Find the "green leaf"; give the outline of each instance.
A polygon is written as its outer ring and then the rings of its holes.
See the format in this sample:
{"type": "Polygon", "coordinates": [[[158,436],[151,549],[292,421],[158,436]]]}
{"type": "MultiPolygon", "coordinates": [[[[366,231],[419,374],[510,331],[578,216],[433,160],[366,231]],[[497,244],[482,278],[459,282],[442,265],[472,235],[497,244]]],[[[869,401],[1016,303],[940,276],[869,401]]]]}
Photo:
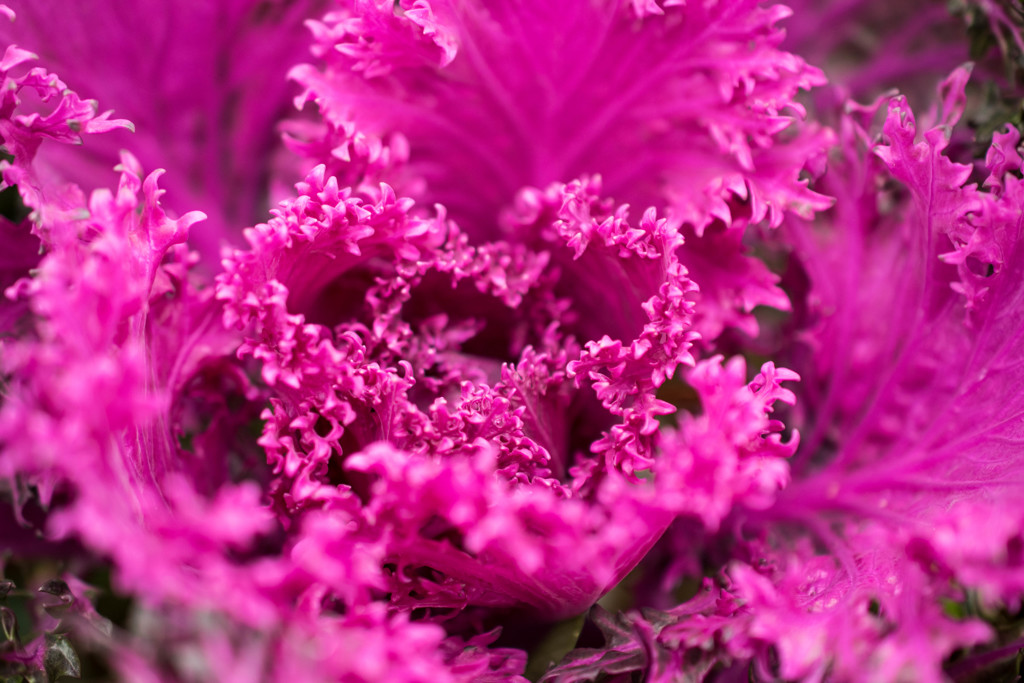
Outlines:
{"type": "Polygon", "coordinates": [[[957,621],[961,621],[967,617],[967,608],[965,604],[946,598],[942,599],[943,612],[950,618],[957,621]]]}
{"type": "Polygon", "coordinates": [[[560,661],[571,651],[575,648],[585,621],[585,614],[581,614],[575,617],[564,620],[553,625],[544,638],[530,653],[527,668],[525,674],[530,681],[537,681],[551,666],[560,661]]]}
{"type": "Polygon", "coordinates": [[[6,607],[0,607],[0,629],[6,641],[15,641],[17,636],[17,621],[14,611],[6,607]]]}
{"type": "Polygon", "coordinates": [[[65,635],[59,634],[47,634],[44,658],[44,668],[49,681],[55,681],[62,677],[81,678],[81,663],[79,657],[65,635]]]}

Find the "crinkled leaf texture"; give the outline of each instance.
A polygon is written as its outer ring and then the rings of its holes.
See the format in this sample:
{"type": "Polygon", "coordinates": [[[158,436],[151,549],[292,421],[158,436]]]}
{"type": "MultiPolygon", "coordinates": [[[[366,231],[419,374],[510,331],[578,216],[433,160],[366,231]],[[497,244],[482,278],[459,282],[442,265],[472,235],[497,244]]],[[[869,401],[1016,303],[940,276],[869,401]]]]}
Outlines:
{"type": "Polygon", "coordinates": [[[135,124],[135,131],[87,138],[84,149],[50,146],[44,150],[39,167],[51,178],[74,183],[88,192],[111,184],[109,171],[118,161],[120,149],[130,149],[147,168],[167,168],[168,206],[179,213],[200,208],[209,218],[191,232],[190,241],[212,267],[218,255],[220,242],[239,243],[241,228],[258,220],[270,205],[267,195],[284,179],[285,192],[293,179],[293,164],[284,156],[275,127],[289,106],[293,92],[285,78],[286,71],[307,54],[308,34],[302,21],[324,10],[327,0],[242,0],[162,2],[158,0],[114,0],[86,8],[71,0],[9,0],[18,20],[0,22],[0,42],[28,46],[78,92],[116,110],[135,124]]]}
{"type": "MultiPolygon", "coordinates": [[[[960,652],[955,669],[961,675],[984,675],[985,651],[973,657],[971,648],[993,642],[996,635],[970,606],[978,602],[984,616],[1021,605],[1021,416],[1019,343],[1024,327],[1020,282],[1024,265],[1024,191],[1020,135],[1011,127],[996,135],[985,161],[987,174],[980,186],[970,182],[972,169],[951,159],[950,137],[964,107],[969,69],[959,69],[942,83],[936,105],[921,133],[904,97],[889,98],[880,141],[872,141],[869,122],[884,99],[869,107],[851,107],[839,132],[842,151],[818,188],[837,196],[836,209],[813,224],[794,222],[783,228],[810,286],[794,307],[802,340],[793,359],[802,376],[794,420],[804,435],[790,484],[761,508],[745,502],[724,518],[720,534],[708,541],[727,565],[696,597],[676,608],[593,618],[605,634],[604,648],[576,650],[546,676],[550,681],[579,681],[639,671],[648,680],[702,679],[710,667],[734,675],[807,681],[946,681],[949,656],[960,652]]],[[[689,419],[689,429],[700,429],[699,416],[689,419]]],[[[702,391],[702,404],[714,405],[702,391]]]]}
{"type": "Polygon", "coordinates": [[[785,229],[812,287],[799,308],[808,352],[797,366],[803,378],[797,419],[805,437],[794,463],[794,480],[769,508],[734,516],[754,541],[735,558],[725,587],[743,606],[735,621],[749,639],[729,648],[738,655],[747,647],[767,671],[769,646],[784,678],[819,680],[827,675],[844,680],[944,680],[942,662],[953,650],[989,640],[993,633],[977,619],[955,620],[942,610],[943,601],[961,602],[972,589],[991,604],[1019,605],[1019,542],[1015,531],[1002,523],[965,527],[989,515],[1010,525],[1020,516],[1022,478],[1020,451],[1022,365],[1017,351],[1024,329],[1024,305],[1019,284],[1024,273],[1024,226],[1019,133],[1011,128],[996,136],[986,160],[988,175],[981,187],[969,182],[972,168],[948,158],[950,134],[962,113],[969,70],[958,69],[941,86],[937,105],[922,133],[903,97],[890,98],[880,141],[866,149],[867,125],[876,107],[852,109],[841,130],[843,155],[825,181],[838,198],[836,211],[815,224],[794,223],[785,229]]]}
{"type": "MultiPolygon", "coordinates": [[[[345,188],[318,166],[269,220],[247,231],[248,249],[228,252],[216,288],[204,286],[183,243],[200,212],[176,218],[161,207],[160,171],[145,177],[135,156],[122,154],[118,189],[86,192],[39,170],[45,147],[130,124],[109,118],[46,72],[23,67],[30,55],[11,47],[4,62],[7,82],[0,133],[12,158],[3,169],[5,184],[16,185],[32,215],[8,230],[10,325],[18,334],[4,348],[5,397],[0,409],[1,473],[24,503],[39,504],[49,539],[72,538],[113,562],[117,584],[174,627],[177,642],[194,643],[202,675],[215,679],[269,668],[275,678],[433,681],[516,679],[525,665],[523,652],[492,646],[496,633],[449,634],[437,623],[472,608],[526,608],[548,619],[582,612],[635,566],[676,515],[690,515],[713,527],[736,501],[761,506],[785,480],[785,464],[767,464],[790,455],[767,416],[775,399],[788,399],[771,364],[748,386],[742,364],[701,364],[709,397],[721,386],[723,412],[751,419],[728,438],[735,451],[704,498],[684,501],[669,494],[682,478],[701,475],[692,452],[710,435],[696,423],[662,444],[657,417],[673,409],[654,394],[691,357],[694,286],[682,264],[679,226],[650,208],[635,222],[628,208],[604,197],[594,176],[548,185],[549,206],[529,219],[530,239],[474,243],[438,206],[429,212],[384,184],[345,188]],[[243,436],[258,416],[269,472],[253,461],[243,436]],[[615,273],[619,284],[586,291],[583,277],[597,266],[615,273]],[[20,95],[28,87],[49,107],[26,113],[20,95]],[[616,311],[596,325],[602,305],[616,311]]],[[[158,674],[153,654],[118,651],[124,672],[158,674]]]]}
{"type": "MultiPolygon", "coordinates": [[[[688,466],[685,448],[659,447],[656,417],[671,408],[653,395],[679,364],[690,364],[689,282],[676,258],[680,237],[651,210],[634,227],[625,208],[613,209],[586,193],[586,180],[565,185],[563,207],[547,228],[565,242],[566,255],[621,267],[624,285],[600,337],[581,346],[570,333],[593,334],[585,297],[576,324],[573,300],[558,297],[558,272],[549,268],[552,255],[501,242],[473,246],[444,215],[423,215],[385,184],[370,193],[343,189],[319,167],[297,186],[299,196],[275,209],[273,220],[246,233],[251,247],[228,258],[217,288],[227,323],[245,329],[241,354],[261,360],[263,377],[274,392],[261,440],[273,464],[275,508],[289,526],[318,510],[353,515],[352,537],[379,539],[388,591],[396,605],[451,610],[468,606],[526,607],[553,618],[582,612],[635,565],[678,513],[717,518],[735,500],[771,494],[740,483],[710,492],[708,501],[683,504],[668,494],[688,466]],[[366,286],[362,300],[335,298],[366,286]]],[[[730,401],[748,404],[752,421],[734,444],[776,461],[790,453],[772,440],[750,447],[772,428],[765,416],[778,394],[775,382],[792,376],[766,377],[762,394],[746,387],[742,367],[733,365],[730,401]]]]}
{"type": "Polygon", "coordinates": [[[402,2],[346,0],[313,27],[318,65],[298,66],[291,75],[305,90],[296,103],[315,103],[325,122],[319,128],[299,123],[291,128],[291,148],[328,168],[345,185],[372,190],[381,180],[425,207],[440,203],[472,241],[532,241],[537,235],[523,229],[523,214],[535,214],[543,205],[547,187],[600,174],[604,194],[639,208],[654,207],[674,225],[685,225],[690,239],[681,258],[707,293],[697,314],[696,327],[710,341],[730,325],[756,334],[752,310],[757,305],[787,307],[773,275],[746,254],[740,238],[746,225],[763,221],[777,226],[788,211],[807,216],[830,205],[827,198],[809,191],[799,172],[824,152],[830,134],[804,122],[796,93],[823,82],[821,73],[778,47],[784,35],[777,24],[789,14],[783,6],[761,7],[755,2],[628,3],[623,1],[456,3],[445,0],[402,2]]]}
{"type": "MultiPolygon", "coordinates": [[[[226,250],[217,282],[206,281],[183,242],[202,215],[163,208],[158,178],[128,153],[121,154],[116,191],[99,181],[126,120],[110,119],[12,46],[4,55],[0,137],[11,158],[2,168],[5,186],[16,185],[31,216],[2,228],[4,394],[0,410],[0,474],[25,506],[37,506],[48,539],[71,538],[113,564],[115,581],[157,625],[114,647],[124,678],[238,680],[522,681],[526,653],[503,646],[491,623],[516,610],[540,622],[581,614],[634,568],[677,517],[708,534],[730,534],[748,514],[767,528],[807,500],[807,511],[845,512],[814,499],[814,478],[785,498],[799,436],[773,417],[774,408],[794,403],[796,373],[765,362],[751,380],[744,358],[704,354],[728,328],[756,335],[755,306],[790,307],[776,275],[747,251],[748,227],[821,212],[830,201],[809,189],[801,173],[821,161],[832,134],[806,122],[796,94],[823,81],[821,73],[780,47],[787,10],[749,0],[516,2],[348,0],[312,26],[316,64],[291,71],[309,107],[286,126],[293,159],[281,162],[268,135],[286,85],[273,79],[296,48],[291,34],[269,30],[310,10],[315,3],[113,4],[83,30],[59,3],[25,4],[22,37],[41,27],[65,39],[47,44],[48,56],[146,130],[133,143],[147,166],[167,161],[172,208],[198,206],[210,214],[208,237],[194,242],[205,254],[262,209],[267,185],[297,167],[313,167],[265,221],[244,231],[244,247],[226,250]],[[656,394],[674,376],[694,389],[702,410],[682,413],[656,394]],[[155,63],[162,74],[157,108],[134,86],[155,63]],[[117,58],[101,64],[79,59],[97,42],[117,58]],[[153,13],[138,31],[113,30],[153,13]]],[[[609,640],[604,651],[573,653],[553,681],[643,670],[650,680],[698,679],[713,666],[780,653],[783,676],[811,677],[828,665],[825,636],[839,631],[856,655],[886,635],[865,606],[871,591],[849,592],[856,568],[819,559],[811,545],[788,549],[735,532],[743,547],[723,584],[666,614],[597,617],[609,640]],[[806,576],[819,570],[839,580],[864,620],[843,627],[837,610],[808,619],[806,576]],[[820,635],[809,652],[796,646],[808,631],[820,635]]],[[[1014,246],[965,209],[939,267],[926,272],[928,317],[978,331],[1002,298],[1014,246]],[[998,271],[990,287],[974,277],[978,258],[998,271]]],[[[944,221],[966,196],[1017,197],[1006,140],[988,192],[960,192],[962,171],[942,163],[937,138],[920,148],[891,126],[893,174],[924,198],[919,165],[932,163],[942,180],[944,221]]],[[[1003,527],[990,543],[948,561],[948,570],[976,581],[994,601],[1013,596],[1000,548],[1016,541],[1003,527]]],[[[928,647],[926,663],[985,634],[972,622],[937,634],[896,629],[900,658],[928,647]]],[[[886,461],[891,444],[855,446],[812,476],[849,475],[848,508],[857,503],[859,465],[886,461]]],[[[914,599],[899,617],[933,619],[931,564],[914,560],[901,580],[914,599]]],[[[927,558],[927,534],[885,535],[883,529],[841,539],[857,549],[881,539],[927,558]]],[[[882,422],[842,412],[821,409],[838,430],[882,422]]],[[[905,215],[918,234],[937,209],[918,200],[905,215]]],[[[861,575],[876,578],[891,559],[883,553],[861,575]]],[[[810,362],[814,398],[826,372],[810,362]]],[[[870,375],[845,377],[861,395],[870,375]]],[[[820,447],[819,422],[802,423],[820,447]]],[[[877,671],[896,671],[883,651],[877,671]]]]}
{"type": "Polygon", "coordinates": [[[222,305],[188,272],[197,259],[181,247],[190,226],[204,217],[196,211],[175,219],[160,207],[159,171],[145,177],[133,155],[122,154],[117,191],[96,189],[87,200],[77,187],[55,184],[32,163],[41,145],[71,141],[118,125],[41,69],[18,70],[30,55],[11,47],[3,64],[5,83],[0,135],[12,158],[3,168],[4,183],[15,183],[32,215],[18,225],[5,225],[2,235],[7,299],[4,309],[5,335],[2,358],[4,390],[0,414],[0,475],[15,494],[18,513],[27,504],[42,510],[32,518],[50,541],[73,536],[86,550],[113,563],[116,587],[137,597],[138,609],[160,615],[160,633],[135,632],[142,641],[115,640],[113,662],[125,678],[163,680],[175,674],[208,680],[251,679],[265,674],[279,680],[391,680],[412,682],[485,680],[488,675],[514,681],[524,665],[522,653],[489,647],[494,637],[450,638],[440,626],[414,623],[363,597],[380,575],[372,542],[346,548],[347,566],[335,566],[330,581],[348,582],[351,608],[341,614],[324,604],[323,564],[309,561],[321,547],[335,541],[344,519],[308,520],[285,541],[274,540],[281,530],[260,489],[260,466],[230,461],[245,456],[240,435],[262,397],[233,357],[240,338],[221,326],[222,305]],[[25,88],[33,88],[49,110],[26,113],[18,108],[25,88]],[[246,479],[230,470],[240,463],[246,479]],[[170,672],[156,661],[174,661],[170,672]],[[29,243],[37,250],[34,259],[27,256],[29,243]],[[159,655],[149,648],[162,642],[159,655]]]}

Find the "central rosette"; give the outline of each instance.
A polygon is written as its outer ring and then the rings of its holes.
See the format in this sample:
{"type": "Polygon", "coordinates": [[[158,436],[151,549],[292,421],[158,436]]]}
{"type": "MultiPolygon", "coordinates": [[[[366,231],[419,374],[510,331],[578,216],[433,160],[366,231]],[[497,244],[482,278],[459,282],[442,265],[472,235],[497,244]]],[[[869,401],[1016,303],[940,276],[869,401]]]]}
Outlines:
{"type": "Polygon", "coordinates": [[[399,606],[443,611],[472,605],[525,606],[553,617],[581,612],[633,568],[677,514],[694,514],[714,527],[737,498],[764,502],[787,479],[784,459],[794,448],[761,436],[778,428],[765,417],[776,399],[792,400],[769,364],[756,385],[747,386],[742,365],[707,361],[692,381],[717,425],[740,413],[751,420],[714,449],[696,444],[708,430],[707,420],[681,417],[679,433],[665,434],[658,419],[677,410],[654,395],[679,366],[692,366],[691,346],[701,333],[711,339],[729,325],[753,332],[753,305],[787,305],[768,270],[743,254],[742,233],[749,222],[779,222],[785,209],[808,210],[823,203],[800,182],[790,156],[813,154],[825,141],[816,131],[790,128],[800,110],[790,98],[820,76],[798,59],[777,50],[779,13],[746,2],[610,8],[599,2],[453,3],[352,2],[313,27],[322,64],[292,72],[323,114],[323,126],[292,123],[290,145],[318,165],[269,223],[248,231],[249,249],[228,258],[218,291],[230,321],[249,330],[243,353],[259,360],[273,395],[261,441],[275,470],[274,501],[289,525],[314,524],[325,515],[383,568],[382,587],[399,606]],[[699,296],[686,263],[709,285],[699,296]]]}

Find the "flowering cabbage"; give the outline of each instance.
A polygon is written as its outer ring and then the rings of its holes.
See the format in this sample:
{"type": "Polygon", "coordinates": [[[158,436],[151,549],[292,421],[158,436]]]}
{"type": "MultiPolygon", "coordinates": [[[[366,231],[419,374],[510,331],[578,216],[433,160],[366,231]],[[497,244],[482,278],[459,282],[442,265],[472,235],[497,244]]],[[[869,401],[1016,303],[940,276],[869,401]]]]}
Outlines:
{"type": "Polygon", "coordinates": [[[573,0],[567,3],[338,0],[114,3],[89,16],[63,0],[3,5],[0,192],[0,524],[0,679],[401,681],[972,680],[1011,669],[1020,647],[1024,565],[1020,399],[1024,201],[1020,129],[973,84],[988,80],[1002,102],[1018,101],[1019,16],[998,2],[966,2],[952,9],[841,2],[780,6],[753,0],[573,0]],[[905,38],[907,59],[855,41],[905,38]],[[810,29],[825,17],[844,26],[829,39],[810,29]],[[977,67],[957,67],[973,48],[977,67]]]}

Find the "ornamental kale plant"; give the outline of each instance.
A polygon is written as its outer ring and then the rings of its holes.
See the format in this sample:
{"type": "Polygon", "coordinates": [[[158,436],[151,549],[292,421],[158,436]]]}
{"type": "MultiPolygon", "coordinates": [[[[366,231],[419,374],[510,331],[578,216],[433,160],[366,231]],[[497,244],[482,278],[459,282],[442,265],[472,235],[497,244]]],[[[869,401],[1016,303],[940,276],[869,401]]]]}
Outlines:
{"type": "Polygon", "coordinates": [[[245,0],[83,3],[28,0],[1,5],[0,130],[0,681],[319,681],[425,683],[521,681],[1018,681],[1024,643],[1024,148],[1021,144],[1024,11],[1008,0],[933,2],[714,0],[245,0]]]}

